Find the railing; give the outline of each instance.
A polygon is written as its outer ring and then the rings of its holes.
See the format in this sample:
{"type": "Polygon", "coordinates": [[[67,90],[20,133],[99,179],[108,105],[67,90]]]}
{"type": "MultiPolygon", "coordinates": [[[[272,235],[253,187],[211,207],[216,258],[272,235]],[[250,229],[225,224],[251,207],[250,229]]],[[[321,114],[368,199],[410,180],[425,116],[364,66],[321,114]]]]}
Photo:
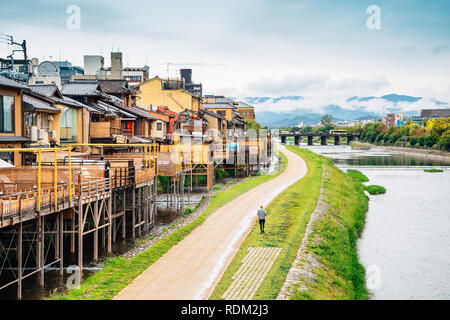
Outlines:
{"type": "MultiPolygon", "coordinates": [[[[72,185],[72,198],[69,192],[69,184],[59,184],[55,190],[55,186],[41,188],[40,212],[48,212],[48,213],[71,207],[74,204],[69,200],[85,199],[108,194],[112,189],[129,186],[146,182],[154,178],[155,171],[153,168],[136,169],[132,168],[119,168],[112,170],[113,174],[108,178],[85,181],[72,185]],[[58,196],[55,200],[55,194],[58,196]]],[[[38,205],[37,200],[37,189],[31,190],[0,196],[0,222],[9,219],[17,217],[21,220],[23,214],[31,212],[37,212],[38,205]]]]}
{"type": "Polygon", "coordinates": [[[115,127],[111,127],[110,130],[111,135],[114,134],[129,136],[132,136],[132,130],[130,129],[119,128],[115,127]]]}

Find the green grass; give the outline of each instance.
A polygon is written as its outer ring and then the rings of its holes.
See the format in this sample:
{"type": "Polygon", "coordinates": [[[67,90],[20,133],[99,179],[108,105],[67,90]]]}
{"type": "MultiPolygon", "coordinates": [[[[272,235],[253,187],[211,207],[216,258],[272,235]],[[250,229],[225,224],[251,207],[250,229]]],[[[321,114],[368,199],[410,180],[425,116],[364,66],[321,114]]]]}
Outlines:
{"type": "Polygon", "coordinates": [[[357,248],[357,240],[360,236],[364,227],[366,214],[368,207],[368,197],[364,194],[365,186],[354,178],[354,174],[346,174],[330,163],[324,163],[324,167],[328,175],[324,181],[323,191],[328,205],[326,214],[314,222],[313,227],[314,231],[311,236],[313,240],[316,235],[320,242],[311,242],[308,248],[320,265],[313,270],[315,275],[312,281],[308,281],[308,286],[306,291],[296,288],[293,295],[293,299],[330,299],[335,300],[350,299],[354,300],[361,299],[368,299],[369,293],[365,284],[365,269],[358,261],[357,248]]]}
{"type": "MultiPolygon", "coordinates": [[[[115,257],[107,259],[102,269],[86,279],[78,289],[73,289],[62,294],[55,294],[49,299],[60,300],[79,300],[83,299],[96,300],[107,300],[111,299],[121,290],[161,257],[165,253],[189,234],[192,230],[205,221],[208,216],[220,207],[253,188],[269,180],[274,178],[283,172],[286,166],[285,164],[282,170],[274,174],[257,177],[239,184],[216,194],[212,197],[209,205],[203,213],[198,218],[187,225],[182,227],[165,237],[154,243],[150,248],[129,260],[122,257],[115,257]]],[[[287,158],[280,152],[281,157],[284,159],[284,163],[287,164],[287,158]]]]}
{"type": "Polygon", "coordinates": [[[216,191],[221,189],[222,187],[219,185],[215,185],[212,187],[212,191],[216,191]]]}
{"type": "Polygon", "coordinates": [[[375,195],[382,194],[386,193],[386,189],[384,187],[376,185],[368,185],[370,186],[366,186],[365,189],[366,190],[370,193],[368,194],[375,195]]]}
{"type": "Polygon", "coordinates": [[[330,200],[330,214],[315,222],[315,231],[322,240],[317,246],[313,245],[309,247],[321,264],[314,269],[315,277],[312,284],[307,291],[301,291],[296,288],[291,298],[296,299],[368,299],[368,293],[365,283],[365,269],[358,261],[356,241],[364,228],[365,217],[368,207],[368,198],[364,192],[364,185],[354,178],[354,174],[346,174],[335,167],[330,159],[319,156],[305,149],[287,146],[288,149],[300,155],[306,162],[309,170],[306,176],[287,189],[274,200],[267,208],[269,213],[266,224],[266,232],[262,237],[259,233],[259,227],[257,223],[236,254],[210,298],[219,300],[232,282],[231,278],[239,268],[248,248],[254,246],[267,246],[282,247],[283,249],[258,289],[253,299],[265,299],[272,300],[276,298],[282,286],[286,276],[297,254],[298,249],[301,244],[307,224],[314,209],[320,192],[320,186],[322,175],[322,167],[326,169],[328,175],[324,182],[324,192],[330,200]]]}
{"type": "Polygon", "coordinates": [[[319,194],[322,174],[321,161],[310,150],[286,146],[290,150],[302,156],[308,167],[308,172],[305,177],[289,187],[271,202],[267,209],[268,215],[266,219],[265,235],[260,234],[257,223],[241,246],[209,299],[220,299],[232,282],[231,278],[241,265],[241,261],[246,254],[249,247],[260,246],[281,247],[283,249],[262,282],[253,299],[266,299],[271,300],[275,299],[295,258],[311,214],[315,207],[319,194]]]}
{"type": "Polygon", "coordinates": [[[355,179],[360,182],[367,182],[370,180],[364,174],[357,170],[349,169],[348,168],[347,173],[355,179]]]}
{"type": "Polygon", "coordinates": [[[424,172],[442,172],[445,170],[440,169],[436,169],[432,168],[434,169],[424,169],[424,172]]]}

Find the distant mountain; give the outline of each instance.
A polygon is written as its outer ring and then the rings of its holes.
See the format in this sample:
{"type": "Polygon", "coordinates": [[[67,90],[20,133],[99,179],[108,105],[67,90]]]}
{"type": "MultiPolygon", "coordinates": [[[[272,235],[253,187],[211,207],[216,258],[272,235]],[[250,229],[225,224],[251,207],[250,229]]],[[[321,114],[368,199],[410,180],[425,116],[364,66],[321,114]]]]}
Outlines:
{"type": "MultiPolygon", "coordinates": [[[[349,102],[361,102],[361,105],[355,109],[345,109],[338,105],[329,105],[323,107],[323,112],[318,113],[313,111],[300,109],[291,111],[277,111],[276,103],[283,100],[296,101],[303,99],[301,96],[261,97],[248,97],[243,100],[248,103],[255,106],[256,120],[263,126],[275,127],[294,126],[301,122],[310,125],[314,125],[319,123],[323,114],[331,114],[336,121],[351,120],[374,120],[379,119],[387,113],[395,113],[403,110],[395,104],[399,102],[413,103],[422,99],[422,97],[417,97],[405,95],[401,95],[393,93],[378,97],[373,96],[363,97],[354,96],[346,100],[349,102]],[[383,99],[390,103],[391,107],[387,107],[383,113],[378,113],[367,111],[363,103],[375,99],[383,99]],[[258,111],[258,104],[264,103],[266,107],[268,102],[274,103],[274,111],[258,111]]],[[[447,102],[434,101],[434,106],[430,104],[430,108],[435,108],[450,107],[447,102]]],[[[419,115],[419,111],[408,111],[403,113],[409,117],[419,115]]]]}

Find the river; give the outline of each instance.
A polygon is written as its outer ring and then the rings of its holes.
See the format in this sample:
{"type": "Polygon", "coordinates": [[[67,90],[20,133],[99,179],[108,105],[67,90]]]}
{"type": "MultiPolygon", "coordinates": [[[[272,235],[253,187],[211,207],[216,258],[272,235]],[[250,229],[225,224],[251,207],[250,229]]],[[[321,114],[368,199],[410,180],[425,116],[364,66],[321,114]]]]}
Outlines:
{"type": "Polygon", "coordinates": [[[450,299],[450,161],[432,159],[420,156],[383,152],[378,149],[364,150],[353,150],[348,146],[302,146],[330,158],[343,170],[350,168],[358,169],[371,180],[366,184],[375,184],[384,186],[387,190],[386,195],[370,196],[369,208],[364,231],[358,243],[358,252],[360,260],[366,269],[367,283],[372,295],[372,299],[450,299]],[[444,173],[424,173],[424,167],[444,168],[444,173]]]}

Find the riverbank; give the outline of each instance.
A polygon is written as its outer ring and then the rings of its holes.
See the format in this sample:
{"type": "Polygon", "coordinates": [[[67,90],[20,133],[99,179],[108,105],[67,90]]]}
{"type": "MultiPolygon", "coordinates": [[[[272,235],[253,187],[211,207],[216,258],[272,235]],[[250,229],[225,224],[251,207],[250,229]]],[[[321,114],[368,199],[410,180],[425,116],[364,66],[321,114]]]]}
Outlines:
{"type": "Polygon", "coordinates": [[[365,216],[368,206],[368,199],[364,192],[364,186],[349,175],[336,168],[329,159],[315,154],[308,150],[287,145],[288,150],[295,152],[304,159],[308,167],[307,175],[278,196],[267,208],[268,214],[266,232],[262,237],[259,233],[259,227],[255,226],[239,250],[214,291],[210,299],[224,299],[224,294],[233,282],[233,277],[242,266],[242,262],[250,247],[274,247],[283,248],[257,290],[252,299],[368,299],[368,292],[365,286],[365,271],[358,260],[356,242],[364,227],[365,216]],[[302,240],[309,245],[302,245],[302,240]]]}
{"type": "Polygon", "coordinates": [[[79,288],[65,291],[61,293],[56,293],[48,299],[57,300],[108,300],[113,298],[119,291],[125,287],[175,245],[182,240],[199,225],[203,223],[206,218],[219,208],[246,192],[265,182],[278,176],[285,170],[287,161],[286,157],[280,152],[280,160],[279,171],[269,175],[257,176],[215,193],[211,198],[208,205],[200,204],[195,212],[191,213],[192,217],[184,219],[179,224],[175,224],[161,235],[143,241],[135,252],[127,255],[107,259],[102,269],[86,279],[79,288]]]}
{"type": "Polygon", "coordinates": [[[296,255],[299,245],[299,239],[302,239],[308,222],[317,202],[321,182],[322,168],[319,161],[315,160],[313,153],[307,150],[286,146],[288,150],[301,155],[306,164],[308,170],[305,176],[290,186],[279,195],[266,207],[267,214],[265,233],[261,236],[258,223],[254,226],[240,247],[212,293],[209,299],[214,300],[224,299],[224,295],[232,284],[236,273],[242,267],[242,261],[252,247],[262,247],[281,248],[279,255],[257,289],[252,299],[265,300],[275,300],[282,285],[287,273],[296,255]]]}
{"type": "Polygon", "coordinates": [[[402,147],[384,146],[374,144],[359,142],[353,142],[350,144],[353,150],[369,150],[373,148],[376,148],[382,151],[395,153],[402,154],[409,154],[417,156],[431,158],[441,160],[446,160],[450,161],[450,152],[428,149],[422,149],[402,147]]]}
{"type": "Polygon", "coordinates": [[[369,299],[369,293],[365,284],[365,270],[358,258],[357,249],[357,240],[361,235],[364,228],[368,204],[368,198],[364,192],[364,186],[361,182],[361,178],[343,172],[334,166],[331,160],[320,156],[324,172],[320,197],[314,212],[309,223],[300,249],[294,262],[278,299],[291,299],[296,300],[311,299],[352,300],[369,299]]]}

